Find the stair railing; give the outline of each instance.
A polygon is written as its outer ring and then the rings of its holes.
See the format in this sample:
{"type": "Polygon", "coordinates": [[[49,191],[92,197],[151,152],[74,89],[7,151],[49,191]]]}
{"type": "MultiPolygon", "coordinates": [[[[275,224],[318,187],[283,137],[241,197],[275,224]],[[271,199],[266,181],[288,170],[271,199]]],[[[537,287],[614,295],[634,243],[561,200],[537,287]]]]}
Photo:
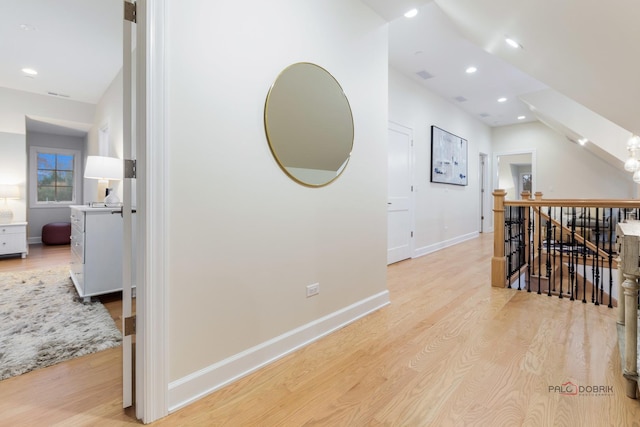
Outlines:
{"type": "Polygon", "coordinates": [[[594,305],[602,305],[608,296],[608,307],[618,306],[617,320],[620,335],[624,337],[624,376],[627,380],[627,397],[636,398],[639,378],[637,363],[638,321],[638,295],[640,272],[640,200],[590,199],[543,199],[542,193],[537,192],[534,199],[529,192],[523,192],[520,200],[505,200],[506,191],[499,189],[494,191],[494,252],[491,261],[491,282],[493,287],[511,287],[532,292],[576,300],[587,303],[589,298],[594,305]],[[615,280],[617,300],[613,298],[615,280]]]}

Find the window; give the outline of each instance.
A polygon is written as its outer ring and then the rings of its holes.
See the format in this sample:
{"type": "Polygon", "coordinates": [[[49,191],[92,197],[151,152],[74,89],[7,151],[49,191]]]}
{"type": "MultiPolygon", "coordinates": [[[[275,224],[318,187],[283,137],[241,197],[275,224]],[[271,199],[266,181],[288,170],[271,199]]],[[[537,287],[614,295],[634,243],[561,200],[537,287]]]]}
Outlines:
{"type": "Polygon", "coordinates": [[[79,187],[79,173],[80,152],[76,150],[59,149],[40,147],[31,147],[30,154],[30,193],[31,207],[61,205],[65,206],[77,203],[76,194],[79,187]]]}

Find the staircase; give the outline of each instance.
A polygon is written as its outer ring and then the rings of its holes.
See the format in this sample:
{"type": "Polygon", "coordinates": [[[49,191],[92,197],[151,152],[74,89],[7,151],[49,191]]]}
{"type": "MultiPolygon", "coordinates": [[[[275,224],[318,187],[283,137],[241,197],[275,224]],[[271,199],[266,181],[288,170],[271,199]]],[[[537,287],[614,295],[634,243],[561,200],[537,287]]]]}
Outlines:
{"type": "Polygon", "coordinates": [[[543,199],[542,194],[537,192],[533,200],[528,192],[522,193],[522,200],[505,201],[506,191],[497,189],[494,194],[494,254],[491,261],[491,278],[493,287],[507,287],[529,292],[611,308],[618,307],[617,320],[623,360],[624,376],[627,381],[626,395],[632,399],[638,396],[638,303],[638,294],[640,274],[640,220],[640,200],[629,200],[543,199]]]}

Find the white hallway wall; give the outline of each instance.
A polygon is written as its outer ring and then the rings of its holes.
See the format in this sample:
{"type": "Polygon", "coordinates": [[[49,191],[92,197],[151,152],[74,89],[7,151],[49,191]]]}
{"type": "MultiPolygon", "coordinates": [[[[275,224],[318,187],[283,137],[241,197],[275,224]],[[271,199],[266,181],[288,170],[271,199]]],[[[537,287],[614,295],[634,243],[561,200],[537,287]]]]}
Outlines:
{"type": "Polygon", "coordinates": [[[534,122],[509,126],[494,128],[492,134],[494,152],[508,152],[528,150],[536,150],[537,168],[535,181],[536,185],[535,191],[542,191],[545,198],[634,198],[635,186],[632,180],[632,175],[619,168],[615,168],[579,145],[571,142],[555,131],[540,122],[534,122]]]}
{"type": "Polygon", "coordinates": [[[475,237],[479,231],[480,208],[479,153],[491,154],[491,129],[450,102],[434,94],[390,67],[389,74],[389,120],[413,129],[414,141],[414,181],[415,215],[414,256],[422,255],[469,238],[475,237]],[[468,140],[468,186],[457,186],[434,183],[430,183],[431,131],[432,124],[468,140]]]}
{"type": "Polygon", "coordinates": [[[169,405],[173,409],[294,347],[302,335],[312,339],[325,332],[327,316],[331,318],[372,299],[383,303],[388,297],[386,286],[387,29],[385,22],[357,0],[281,0],[266,2],[254,0],[242,4],[251,14],[239,14],[237,1],[169,0],[167,61],[168,197],[169,322],[168,353],[170,382],[169,405]],[[330,71],[341,84],[352,106],[355,126],[355,138],[351,161],[340,178],[324,188],[306,188],[285,177],[270,154],[263,126],[263,108],[268,89],[283,68],[300,61],[315,62],[330,71]],[[320,282],[319,296],[305,298],[305,285],[320,282]]]}
{"type": "MultiPolygon", "coordinates": [[[[87,135],[87,140],[86,155],[99,155],[99,131],[104,126],[108,126],[109,130],[108,153],[106,154],[110,157],[123,158],[123,73],[121,69],[108,86],[95,108],[95,116],[93,124],[87,135]]],[[[104,195],[97,195],[98,180],[92,179],[84,179],[84,202],[101,201],[104,195]]],[[[112,181],[108,184],[122,198],[122,181],[112,181]]]]}

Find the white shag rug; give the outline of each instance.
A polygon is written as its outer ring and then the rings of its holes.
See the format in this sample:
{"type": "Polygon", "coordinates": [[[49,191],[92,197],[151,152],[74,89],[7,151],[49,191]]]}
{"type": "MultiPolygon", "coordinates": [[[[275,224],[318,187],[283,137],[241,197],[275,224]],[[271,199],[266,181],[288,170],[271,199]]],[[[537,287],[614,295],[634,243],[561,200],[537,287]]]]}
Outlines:
{"type": "Polygon", "coordinates": [[[69,265],[55,268],[18,272],[0,273],[0,380],[25,373],[35,369],[53,365],[60,362],[120,345],[122,337],[107,309],[98,301],[82,303],[69,276],[69,265]]]}

